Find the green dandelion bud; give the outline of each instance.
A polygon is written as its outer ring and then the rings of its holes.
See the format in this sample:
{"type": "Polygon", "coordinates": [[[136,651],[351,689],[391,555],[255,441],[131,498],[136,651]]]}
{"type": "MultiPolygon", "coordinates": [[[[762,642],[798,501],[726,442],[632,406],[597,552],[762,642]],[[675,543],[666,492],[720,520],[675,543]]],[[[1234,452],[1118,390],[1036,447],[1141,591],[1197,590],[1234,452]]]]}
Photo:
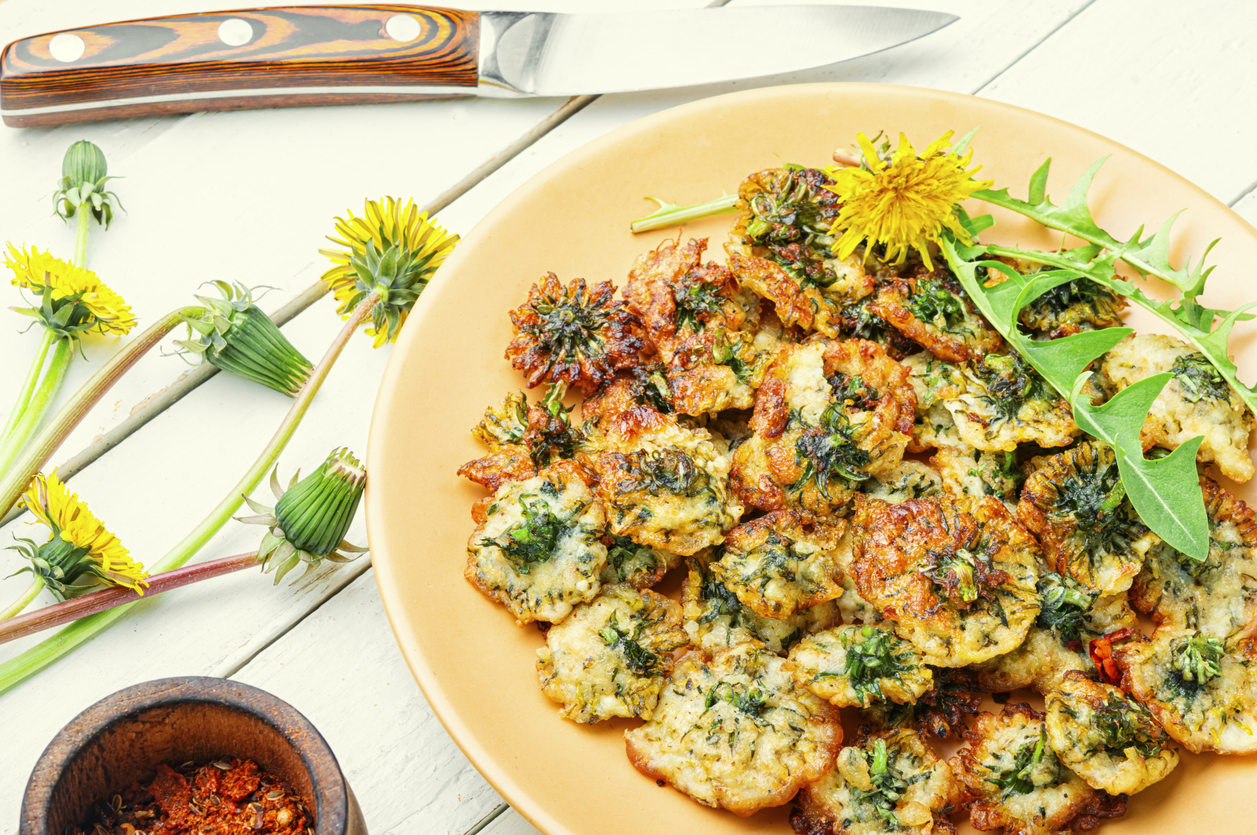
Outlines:
{"type": "Polygon", "coordinates": [[[109,179],[107,162],[103,151],[91,141],[81,140],[71,145],[64,156],[62,169],[63,175],[59,182],[59,188],[54,194],[54,204],[56,213],[66,219],[73,217],[81,209],[87,209],[97,222],[108,228],[113,216],[112,202],[117,202],[121,206],[116,194],[105,189],[105,184],[109,179]]]}
{"type": "Polygon", "coordinates": [[[271,488],[278,502],[272,509],[245,497],[246,502],[259,515],[238,519],[244,523],[266,525],[269,529],[259,546],[258,555],[265,571],[276,569],[275,583],[299,564],[304,563],[309,571],[326,559],[335,562],[348,562],[367,550],[350,544],[343,539],[355,515],[365,487],[366,473],[358,460],[345,447],[332,452],[324,463],[305,479],[298,480],[299,472],[295,474],[286,491],[281,489],[276,470],[271,473],[271,488]]]}
{"type": "Polygon", "coordinates": [[[252,291],[239,284],[233,286],[223,281],[214,281],[214,285],[222,295],[221,299],[199,296],[195,297],[205,306],[200,316],[184,314],[190,339],[176,341],[184,354],[195,354],[217,367],[266,386],[289,396],[295,396],[311,373],[312,365],[291,343],[268,316],[254,304],[252,291]]]}

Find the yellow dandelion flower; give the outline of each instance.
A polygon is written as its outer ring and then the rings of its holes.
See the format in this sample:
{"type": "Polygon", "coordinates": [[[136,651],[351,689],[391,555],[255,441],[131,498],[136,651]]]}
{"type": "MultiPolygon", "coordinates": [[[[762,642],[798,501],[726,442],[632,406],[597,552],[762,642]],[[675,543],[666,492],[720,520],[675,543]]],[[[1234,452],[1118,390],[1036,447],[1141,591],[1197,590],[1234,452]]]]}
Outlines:
{"type": "Polygon", "coordinates": [[[95,328],[103,333],[127,334],[136,323],[131,309],[119,295],[101,281],[94,272],[57,258],[32,246],[20,249],[9,243],[5,264],[14,274],[11,284],[29,290],[41,298],[39,307],[20,311],[39,318],[47,328],[70,335],[95,328]],[[74,306],[68,313],[62,310],[68,305],[74,306]]]}
{"type": "Polygon", "coordinates": [[[93,576],[108,585],[123,586],[142,594],[147,582],[147,575],[141,564],[132,560],[128,551],[76,495],[69,492],[54,472],[49,475],[37,474],[18,503],[30,511],[37,519],[30,524],[43,524],[52,531],[49,540],[41,546],[26,540],[26,547],[19,548],[32,562],[32,570],[43,578],[51,589],[63,597],[69,586],[81,585],[78,581],[93,576]]]}
{"type": "Polygon", "coordinates": [[[857,137],[868,169],[856,167],[827,170],[834,182],[829,188],[843,200],[843,206],[830,232],[836,236],[841,233],[833,247],[838,258],[846,258],[863,242],[868,242],[870,252],[876,244],[886,246],[885,261],[902,264],[911,250],[915,250],[931,270],[929,243],[938,241],[946,229],[967,244],[970,238],[958,219],[957,204],[977,191],[992,185],[993,181],[976,182],[972,179],[981,166],[966,171],[973,153],[971,148],[962,157],[949,149],[953,133],[949,130],[919,155],[904,134],[900,132],[898,146],[889,163],[881,160],[867,136],[862,133],[857,137]]]}
{"type": "Polygon", "coordinates": [[[403,206],[397,199],[387,197],[380,201],[367,200],[361,218],[348,211],[348,218],[335,218],[335,235],[327,238],[343,249],[324,249],[319,252],[330,259],[333,266],[322,275],[338,302],[338,311],[345,319],[369,293],[379,291],[382,298],[372,311],[372,323],[365,332],[374,337],[374,347],[394,340],[414,303],[436,270],[459,241],[459,236],[448,234],[410,201],[403,206]]]}

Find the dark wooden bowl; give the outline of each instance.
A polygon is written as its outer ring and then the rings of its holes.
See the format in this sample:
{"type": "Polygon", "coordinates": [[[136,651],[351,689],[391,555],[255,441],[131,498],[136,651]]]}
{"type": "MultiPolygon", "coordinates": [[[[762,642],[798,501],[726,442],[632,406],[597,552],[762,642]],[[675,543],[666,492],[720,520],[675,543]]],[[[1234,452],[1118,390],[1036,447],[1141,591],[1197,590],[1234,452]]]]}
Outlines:
{"type": "Polygon", "coordinates": [[[291,706],[267,692],[234,681],[204,677],[177,677],[142,683],[110,695],[85,710],[54,737],[34,767],[22,802],[19,835],[62,835],[70,823],[82,825],[94,802],[152,778],[158,765],[211,761],[226,758],[252,759],[303,797],[315,820],[314,835],[367,835],[363,816],[330,748],[312,724],[291,706]]]}

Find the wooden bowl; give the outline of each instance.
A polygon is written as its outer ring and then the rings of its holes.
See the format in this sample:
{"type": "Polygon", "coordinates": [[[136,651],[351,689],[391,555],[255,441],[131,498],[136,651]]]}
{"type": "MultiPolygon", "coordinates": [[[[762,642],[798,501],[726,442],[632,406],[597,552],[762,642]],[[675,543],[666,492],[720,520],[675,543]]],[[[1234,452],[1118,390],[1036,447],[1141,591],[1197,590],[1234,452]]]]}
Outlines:
{"type": "Polygon", "coordinates": [[[233,681],[206,677],[178,677],[147,682],[116,692],[86,709],[57,734],[37,761],[23,797],[19,835],[61,835],[70,823],[82,825],[95,800],[110,797],[136,783],[151,781],[159,764],[212,761],[227,758],[251,759],[302,797],[314,818],[314,835],[367,835],[363,816],[330,748],[310,722],[290,705],[262,690],[233,681]]]}

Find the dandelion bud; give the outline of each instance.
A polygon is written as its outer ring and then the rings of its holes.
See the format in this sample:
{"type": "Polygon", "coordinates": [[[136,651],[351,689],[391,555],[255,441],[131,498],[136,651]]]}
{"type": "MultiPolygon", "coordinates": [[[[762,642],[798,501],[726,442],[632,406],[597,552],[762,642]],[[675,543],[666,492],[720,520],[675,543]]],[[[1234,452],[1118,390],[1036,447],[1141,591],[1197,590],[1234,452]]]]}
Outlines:
{"type": "Polygon", "coordinates": [[[340,562],[348,561],[366,550],[345,542],[343,538],[354,518],[365,487],[366,473],[361,464],[346,448],[332,451],[326,461],[310,475],[301,480],[295,474],[286,491],[280,489],[276,472],[272,473],[271,488],[277,499],[276,507],[270,508],[246,498],[248,503],[259,515],[239,520],[246,523],[267,525],[269,529],[259,547],[258,555],[265,571],[276,568],[276,582],[300,563],[305,563],[308,569],[317,566],[324,559],[340,562]]]}
{"type": "Polygon", "coordinates": [[[103,151],[91,141],[81,140],[71,145],[64,156],[62,170],[63,174],[53,198],[56,212],[64,218],[71,218],[81,209],[87,209],[98,222],[108,228],[113,216],[112,202],[119,201],[115,193],[105,190],[105,184],[109,179],[107,162],[103,151]]]}
{"type": "Polygon", "coordinates": [[[221,300],[197,295],[198,300],[204,305],[201,315],[184,315],[190,339],[176,341],[185,352],[199,355],[214,366],[294,397],[311,373],[312,365],[291,343],[268,316],[253,303],[252,291],[241,285],[233,285],[218,280],[214,284],[222,295],[221,300]]]}
{"type": "Polygon", "coordinates": [[[94,185],[107,177],[107,162],[103,151],[91,141],[81,140],[72,144],[64,156],[62,169],[65,187],[76,188],[84,184],[94,185]]]}

